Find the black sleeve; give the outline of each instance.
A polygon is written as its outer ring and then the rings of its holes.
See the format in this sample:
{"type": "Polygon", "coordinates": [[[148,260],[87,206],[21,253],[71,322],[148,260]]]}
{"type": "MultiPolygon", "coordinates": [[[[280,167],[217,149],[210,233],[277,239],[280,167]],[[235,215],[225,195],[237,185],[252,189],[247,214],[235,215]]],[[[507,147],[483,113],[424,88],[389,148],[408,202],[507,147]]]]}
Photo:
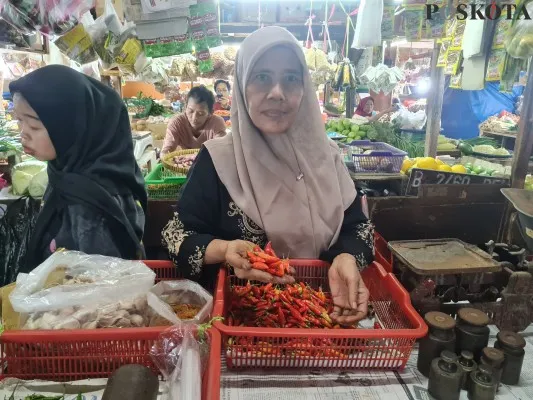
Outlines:
{"type": "Polygon", "coordinates": [[[358,196],[345,212],[343,224],[338,238],[336,243],[320,255],[320,259],[331,263],[336,256],[342,253],[349,253],[355,257],[361,269],[363,269],[373,261],[374,245],[374,226],[362,211],[361,202],[361,198],[358,196]]]}
{"type": "Polygon", "coordinates": [[[216,231],[220,218],[218,214],[220,201],[219,180],[216,170],[207,149],[203,147],[189,172],[187,182],[182,189],[173,219],[167,224],[162,233],[164,246],[168,249],[169,257],[181,271],[184,277],[198,280],[202,273],[206,248],[216,237],[213,233],[216,231]]]}

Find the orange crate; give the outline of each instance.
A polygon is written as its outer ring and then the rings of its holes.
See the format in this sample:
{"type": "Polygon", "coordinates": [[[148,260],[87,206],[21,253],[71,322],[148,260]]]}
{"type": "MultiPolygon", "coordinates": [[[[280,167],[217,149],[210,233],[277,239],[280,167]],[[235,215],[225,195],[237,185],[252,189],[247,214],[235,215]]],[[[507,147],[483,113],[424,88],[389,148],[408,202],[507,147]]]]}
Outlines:
{"type": "MultiPolygon", "coordinates": [[[[91,378],[106,378],[121,366],[134,363],[144,365],[159,373],[149,355],[149,351],[159,336],[167,327],[148,328],[101,329],[95,330],[29,331],[5,331],[0,337],[0,365],[4,367],[0,379],[11,377],[23,379],[40,379],[58,381],[70,381],[91,378]]],[[[211,348],[208,367],[203,377],[203,387],[202,396],[204,400],[218,400],[220,396],[221,337],[219,332],[211,328],[208,332],[211,340],[211,348]]],[[[176,279],[178,275],[176,267],[169,261],[143,261],[156,272],[156,280],[176,279]]]]}
{"type": "Polygon", "coordinates": [[[393,258],[391,253],[388,247],[388,243],[379,233],[375,232],[374,237],[374,241],[375,253],[374,257],[376,262],[382,265],[386,271],[392,273],[393,271],[393,258]]]}
{"type": "MultiPolygon", "coordinates": [[[[404,367],[410,355],[416,339],[424,336],[427,332],[427,327],[410,303],[409,295],[393,275],[386,272],[381,265],[374,263],[362,272],[362,276],[370,292],[370,300],[376,313],[376,317],[383,329],[308,329],[240,327],[226,325],[222,322],[217,322],[213,325],[221,332],[228,368],[276,368],[280,367],[317,368],[354,368],[398,370],[404,367]],[[331,349],[343,355],[310,357],[293,353],[299,348],[286,342],[295,339],[330,339],[332,344],[331,349]],[[246,344],[238,344],[241,338],[247,340],[246,344]],[[265,342],[269,342],[271,347],[266,348],[265,342]]],[[[322,287],[325,292],[329,291],[328,282],[328,264],[318,260],[291,260],[291,265],[295,267],[297,281],[303,281],[315,288],[322,287]]],[[[215,299],[214,316],[226,316],[230,285],[245,283],[234,276],[227,276],[226,270],[222,269],[219,275],[215,299]]]]}

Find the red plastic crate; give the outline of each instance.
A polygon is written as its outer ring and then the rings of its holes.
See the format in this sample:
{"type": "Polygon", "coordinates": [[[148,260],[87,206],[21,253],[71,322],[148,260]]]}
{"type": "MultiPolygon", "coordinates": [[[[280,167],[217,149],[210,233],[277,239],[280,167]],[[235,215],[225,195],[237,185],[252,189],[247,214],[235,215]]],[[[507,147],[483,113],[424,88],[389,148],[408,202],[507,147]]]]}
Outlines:
{"type": "MultiPolygon", "coordinates": [[[[362,276],[370,292],[370,300],[382,329],[310,329],[245,327],[229,326],[217,321],[214,325],[222,334],[222,340],[226,356],[226,362],[229,368],[276,368],[280,367],[317,368],[366,368],[396,370],[404,367],[410,355],[416,339],[424,336],[427,332],[427,326],[412,306],[407,292],[393,275],[386,272],[381,265],[374,263],[362,272],[362,276]],[[343,355],[318,356],[314,357],[295,354],[296,347],[287,342],[293,339],[330,339],[331,344],[330,348],[343,355]],[[244,337],[246,344],[238,343],[244,337]],[[269,342],[269,348],[264,344],[269,342]]],[[[291,265],[295,267],[297,280],[310,284],[315,289],[321,286],[324,291],[329,291],[328,282],[328,264],[314,260],[291,260],[291,265]]],[[[226,270],[222,269],[219,275],[214,310],[214,316],[226,316],[230,285],[245,283],[234,276],[227,276],[226,270]]]]}
{"type": "Polygon", "coordinates": [[[374,243],[375,253],[374,257],[376,262],[382,265],[386,272],[393,273],[393,257],[391,252],[388,247],[388,243],[379,233],[375,232],[374,237],[374,243]]]}
{"type": "MultiPolygon", "coordinates": [[[[159,373],[149,355],[149,351],[159,336],[167,327],[154,327],[152,328],[142,328],[36,331],[18,330],[5,331],[0,337],[0,365],[4,367],[0,379],[11,377],[23,379],[40,379],[58,381],[70,381],[91,378],[106,378],[121,366],[134,363],[144,365],[159,373]]],[[[202,396],[204,400],[218,400],[220,396],[221,335],[214,329],[210,329],[211,348],[208,368],[203,377],[203,391],[202,396]]],[[[143,261],[156,272],[157,280],[177,279],[177,269],[170,261],[143,261]]]]}
{"type": "Polygon", "coordinates": [[[164,260],[144,260],[143,262],[156,273],[156,283],[163,280],[175,280],[183,278],[179,269],[174,265],[172,261],[164,260]]]}

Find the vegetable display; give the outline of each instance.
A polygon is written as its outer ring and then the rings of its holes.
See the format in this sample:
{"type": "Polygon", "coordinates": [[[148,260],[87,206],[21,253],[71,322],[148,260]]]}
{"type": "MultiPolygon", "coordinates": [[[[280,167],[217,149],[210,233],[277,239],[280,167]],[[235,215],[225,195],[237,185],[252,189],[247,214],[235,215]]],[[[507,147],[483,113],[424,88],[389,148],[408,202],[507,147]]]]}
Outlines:
{"type": "Polygon", "coordinates": [[[198,154],[186,154],[184,155],[180,155],[173,157],[172,161],[175,167],[179,168],[188,169],[191,167],[194,162],[197,155],[198,154]]]}
{"type": "Polygon", "coordinates": [[[264,252],[259,246],[255,246],[252,251],[247,251],[247,258],[251,264],[253,269],[264,271],[270,274],[278,277],[282,277],[290,271],[289,261],[286,259],[282,259],[278,257],[272,248],[270,241],[266,246],[264,252]]]}
{"type": "Polygon", "coordinates": [[[340,326],[333,323],[329,315],[333,308],[332,297],[321,290],[315,290],[303,283],[281,286],[275,286],[270,283],[266,285],[253,285],[248,282],[245,286],[234,286],[231,291],[231,300],[228,321],[228,325],[233,326],[271,327],[282,328],[340,328],[340,326]]]}

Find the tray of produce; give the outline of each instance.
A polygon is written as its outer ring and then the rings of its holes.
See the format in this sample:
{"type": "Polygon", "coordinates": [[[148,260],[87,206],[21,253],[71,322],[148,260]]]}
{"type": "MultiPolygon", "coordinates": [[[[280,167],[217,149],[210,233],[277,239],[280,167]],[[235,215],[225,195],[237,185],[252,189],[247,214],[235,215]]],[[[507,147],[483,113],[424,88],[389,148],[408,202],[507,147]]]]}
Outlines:
{"type": "Polygon", "coordinates": [[[224,321],[218,321],[213,324],[221,332],[227,366],[231,368],[276,368],[280,367],[301,368],[370,368],[396,370],[405,366],[416,340],[426,334],[427,327],[411,305],[408,294],[393,275],[386,272],[381,265],[374,263],[361,273],[370,294],[369,308],[373,310],[369,319],[360,322],[359,327],[342,327],[334,324],[327,313],[333,308],[328,283],[328,264],[318,260],[272,260],[259,253],[259,257],[265,259],[268,268],[277,263],[286,267],[274,267],[274,271],[280,274],[293,272],[297,283],[289,285],[253,284],[228,274],[226,269],[220,270],[215,299],[214,315],[224,317],[224,321]]]}
{"type": "Polygon", "coordinates": [[[477,145],[472,147],[472,155],[489,158],[509,159],[512,158],[512,152],[502,147],[498,148],[491,145],[477,145]]]}
{"type": "Polygon", "coordinates": [[[371,142],[367,140],[363,140],[361,141],[353,141],[350,144],[354,166],[356,172],[374,172],[399,173],[402,167],[402,163],[407,153],[396,148],[386,143],[380,142],[371,142]]]}
{"type": "Polygon", "coordinates": [[[199,152],[199,149],[193,149],[189,150],[180,150],[169,153],[162,157],[162,162],[166,168],[179,173],[187,174],[190,168],[194,162],[199,152]]]}
{"type": "Polygon", "coordinates": [[[147,190],[149,199],[177,199],[180,190],[187,179],[186,175],[177,173],[173,171],[165,173],[166,169],[162,164],[158,164],[148,175],[145,179],[145,186],[147,190]]]}
{"type": "MultiPolygon", "coordinates": [[[[0,361],[5,368],[2,373],[3,377],[16,377],[24,379],[48,379],[67,381],[87,378],[106,377],[121,365],[135,363],[145,365],[156,370],[148,353],[159,336],[167,328],[161,324],[151,324],[156,316],[167,318],[162,311],[166,308],[171,311],[170,319],[194,317],[199,323],[206,322],[213,298],[194,282],[179,280],[179,271],[170,261],[131,261],[102,256],[87,255],[79,252],[60,251],[55,253],[26,276],[19,276],[17,282],[2,289],[2,314],[5,331],[0,337],[0,361]],[[184,306],[201,306],[197,313],[178,314],[184,310],[176,310],[178,303],[184,306]]],[[[214,353],[220,359],[220,347],[214,353]]]]}

